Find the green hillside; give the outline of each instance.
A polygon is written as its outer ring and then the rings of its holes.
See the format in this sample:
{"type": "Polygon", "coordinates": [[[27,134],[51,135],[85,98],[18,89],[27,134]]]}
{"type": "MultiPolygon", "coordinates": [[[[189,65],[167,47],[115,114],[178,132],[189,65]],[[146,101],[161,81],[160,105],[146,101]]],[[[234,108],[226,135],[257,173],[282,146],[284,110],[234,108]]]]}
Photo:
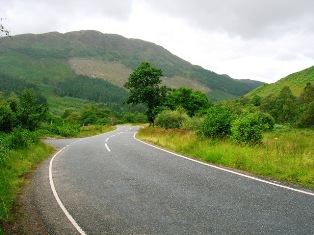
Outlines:
{"type": "Polygon", "coordinates": [[[236,80],[224,75],[220,75],[189,63],[174,55],[162,47],[155,44],[137,39],[128,39],[118,35],[109,34],[105,34],[95,31],[79,31],[62,34],[55,32],[37,35],[29,34],[14,36],[12,41],[10,38],[0,38],[0,72],[6,74],[24,78],[34,83],[41,84],[45,78],[61,81],[65,79],[72,78],[78,74],[86,75],[92,77],[98,77],[106,80],[115,85],[122,87],[130,73],[143,61],[147,61],[155,67],[161,68],[164,74],[163,83],[173,88],[185,86],[206,92],[213,100],[239,97],[247,93],[253,89],[263,84],[261,82],[246,80],[236,80]]]}
{"type": "Polygon", "coordinates": [[[289,87],[294,95],[298,97],[300,95],[307,83],[314,83],[314,66],[308,68],[298,72],[289,75],[272,84],[265,84],[255,89],[245,96],[252,97],[256,95],[257,95],[261,97],[265,97],[269,95],[278,95],[282,89],[286,86],[290,86],[289,87]]]}

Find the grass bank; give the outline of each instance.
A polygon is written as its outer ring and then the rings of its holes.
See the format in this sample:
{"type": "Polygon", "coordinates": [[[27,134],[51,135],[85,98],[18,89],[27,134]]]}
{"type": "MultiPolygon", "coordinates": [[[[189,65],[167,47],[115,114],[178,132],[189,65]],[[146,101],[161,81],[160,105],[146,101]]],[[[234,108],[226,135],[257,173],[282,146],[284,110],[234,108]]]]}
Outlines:
{"type": "MultiPolygon", "coordinates": [[[[55,150],[55,149],[47,145],[42,142],[38,142],[26,149],[21,149],[7,152],[6,154],[1,157],[0,174],[0,220],[10,220],[15,219],[11,213],[12,206],[15,199],[17,195],[20,191],[24,184],[26,180],[26,174],[34,169],[38,163],[50,156],[55,150]]],[[[0,228],[0,235],[1,233],[1,226],[0,228]]]]}
{"type": "Polygon", "coordinates": [[[85,137],[92,136],[108,132],[115,130],[117,128],[114,126],[106,126],[108,125],[102,126],[98,126],[90,125],[88,126],[84,126],[80,128],[80,132],[78,133],[77,137],[85,137]]]}
{"type": "Polygon", "coordinates": [[[229,140],[223,140],[204,138],[198,136],[191,132],[179,129],[172,129],[166,130],[158,128],[142,128],[136,136],[140,139],[151,143],[200,160],[216,164],[246,171],[254,174],[284,181],[308,187],[314,188],[314,132],[309,130],[299,130],[277,131],[265,133],[263,137],[263,144],[255,146],[248,146],[235,144],[229,140]]]}

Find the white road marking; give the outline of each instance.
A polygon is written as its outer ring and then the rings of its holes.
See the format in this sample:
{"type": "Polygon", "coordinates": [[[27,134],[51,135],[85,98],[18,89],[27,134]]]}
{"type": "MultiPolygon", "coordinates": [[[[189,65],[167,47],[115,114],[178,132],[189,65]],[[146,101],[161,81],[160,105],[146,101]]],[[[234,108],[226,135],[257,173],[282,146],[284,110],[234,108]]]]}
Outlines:
{"type": "Polygon", "coordinates": [[[190,158],[184,156],[167,150],[163,149],[153,145],[140,140],[136,138],[136,132],[133,136],[136,140],[147,145],[163,151],[174,155],[185,159],[191,161],[204,165],[223,171],[237,175],[251,179],[257,181],[271,185],[289,190],[305,194],[312,196],[314,196],[314,193],[309,192],[302,190],[297,189],[282,185],[272,182],[261,179],[247,175],[234,171],[230,170],[220,167],[206,163],[190,158]]]}
{"type": "Polygon", "coordinates": [[[54,185],[52,174],[52,166],[54,158],[59,154],[67,147],[70,145],[67,145],[67,146],[58,151],[52,158],[50,161],[49,170],[49,180],[52,191],[55,198],[59,206],[62,210],[66,216],[78,232],[82,235],[86,235],[86,234],[82,229],[77,223],[64,206],[59,197],[54,185]]]}
{"type": "Polygon", "coordinates": [[[111,152],[111,151],[108,146],[106,142],[105,145],[108,151],[111,152]]]}

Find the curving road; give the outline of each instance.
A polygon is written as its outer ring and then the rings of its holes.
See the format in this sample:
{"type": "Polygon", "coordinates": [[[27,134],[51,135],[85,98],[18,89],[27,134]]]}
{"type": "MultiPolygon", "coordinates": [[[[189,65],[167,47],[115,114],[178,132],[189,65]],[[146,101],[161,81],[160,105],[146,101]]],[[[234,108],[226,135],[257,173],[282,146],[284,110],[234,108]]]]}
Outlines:
{"type": "Polygon", "coordinates": [[[314,234],[314,191],[294,189],[268,182],[188,159],[151,146],[137,140],[133,137],[139,127],[121,126],[115,131],[90,138],[66,140],[46,140],[52,145],[61,150],[38,169],[34,181],[34,197],[39,211],[51,234],[314,234]]]}

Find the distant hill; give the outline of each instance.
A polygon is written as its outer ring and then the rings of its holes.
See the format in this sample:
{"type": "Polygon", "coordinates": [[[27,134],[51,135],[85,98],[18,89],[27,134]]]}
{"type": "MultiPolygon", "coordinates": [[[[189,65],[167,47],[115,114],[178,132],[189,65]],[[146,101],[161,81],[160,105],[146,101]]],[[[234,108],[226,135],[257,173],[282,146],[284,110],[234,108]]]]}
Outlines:
{"type": "Polygon", "coordinates": [[[166,85],[176,88],[183,86],[187,86],[208,93],[209,97],[215,98],[219,93],[220,99],[236,97],[242,96],[263,83],[257,81],[237,80],[225,75],[220,75],[197,66],[193,65],[174,55],[162,47],[155,44],[137,39],[128,39],[118,35],[109,34],[105,34],[95,31],[78,31],[63,34],[55,32],[35,35],[29,34],[14,36],[12,40],[8,38],[1,38],[0,57],[0,71],[14,75],[22,76],[35,82],[39,82],[44,76],[48,77],[52,77],[58,80],[67,78],[75,73],[102,78],[116,85],[121,86],[126,80],[130,72],[135,69],[143,61],[148,61],[154,66],[162,69],[164,76],[163,80],[166,85]]]}
{"type": "Polygon", "coordinates": [[[308,68],[298,72],[289,75],[283,78],[272,84],[265,84],[255,89],[245,96],[252,97],[256,95],[257,95],[261,97],[265,97],[269,95],[278,95],[282,88],[288,85],[294,95],[299,96],[305,87],[307,83],[311,83],[314,84],[314,66],[308,68]]]}

